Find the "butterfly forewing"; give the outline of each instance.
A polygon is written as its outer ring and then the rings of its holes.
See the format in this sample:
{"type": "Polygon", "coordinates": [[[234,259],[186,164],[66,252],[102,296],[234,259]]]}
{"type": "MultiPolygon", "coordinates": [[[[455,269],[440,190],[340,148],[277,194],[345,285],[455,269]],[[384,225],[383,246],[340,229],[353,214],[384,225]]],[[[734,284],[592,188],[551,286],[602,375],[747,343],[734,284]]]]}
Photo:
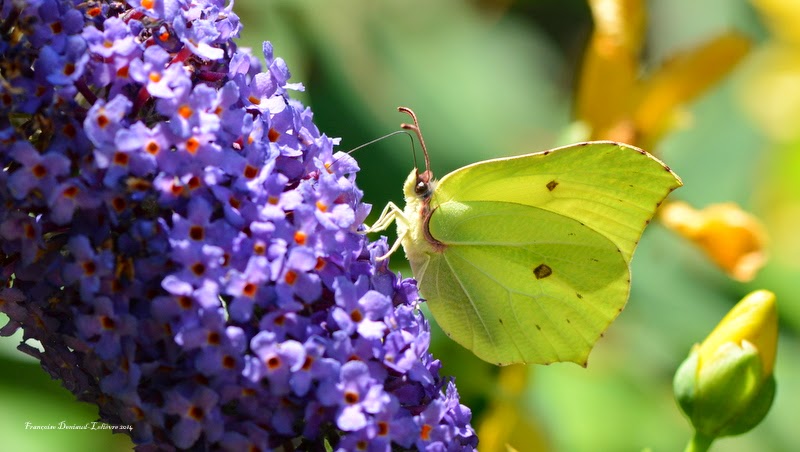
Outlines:
{"type": "Polygon", "coordinates": [[[638,148],[612,142],[594,142],[573,145],[535,154],[491,160],[469,165],[453,172],[441,179],[434,197],[434,202],[460,201],[501,201],[533,206],[554,212],[575,219],[612,240],[620,249],[625,257],[629,259],[646,225],[652,217],[657,207],[669,192],[681,185],[680,179],[661,162],[638,148]]]}

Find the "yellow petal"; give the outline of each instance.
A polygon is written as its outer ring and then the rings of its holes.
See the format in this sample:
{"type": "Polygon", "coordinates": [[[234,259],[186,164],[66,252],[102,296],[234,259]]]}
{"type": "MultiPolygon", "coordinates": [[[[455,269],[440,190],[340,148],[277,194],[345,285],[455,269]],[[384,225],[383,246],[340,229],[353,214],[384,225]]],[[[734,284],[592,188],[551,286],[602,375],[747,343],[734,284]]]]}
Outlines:
{"type": "Polygon", "coordinates": [[[576,98],[576,114],[578,119],[588,124],[593,132],[593,140],[606,136],[604,131],[615,127],[619,121],[624,121],[630,109],[631,94],[639,71],[639,54],[643,44],[645,13],[643,0],[590,0],[589,3],[594,21],[594,30],[587,48],[582,65],[576,98]]]}
{"type": "Polygon", "coordinates": [[[765,378],[772,374],[777,346],[777,332],[778,326],[775,296],[772,292],[765,290],[758,290],[747,295],[733,308],[728,313],[699,347],[700,360],[697,367],[702,368],[704,362],[709,362],[725,344],[730,343],[743,347],[745,341],[755,347],[762,360],[762,371],[765,378]]]}
{"type": "Polygon", "coordinates": [[[705,91],[730,72],[749,50],[750,41],[741,34],[731,32],[719,36],[689,51],[675,55],[665,63],[648,79],[642,83],[635,102],[636,110],[633,114],[637,130],[644,136],[642,145],[648,147],[673,125],[676,109],[705,91]]]}
{"type": "Polygon", "coordinates": [[[764,20],[771,32],[781,39],[796,44],[800,44],[800,29],[797,25],[800,20],[800,4],[795,0],[752,0],[751,2],[757,11],[762,14],[764,20]]]}
{"type": "Polygon", "coordinates": [[[734,203],[713,204],[701,210],[696,210],[684,202],[673,202],[664,206],[660,214],[662,222],[668,227],[690,240],[706,253],[708,257],[731,277],[740,281],[751,281],[766,262],[766,233],[760,221],[734,203]]]}

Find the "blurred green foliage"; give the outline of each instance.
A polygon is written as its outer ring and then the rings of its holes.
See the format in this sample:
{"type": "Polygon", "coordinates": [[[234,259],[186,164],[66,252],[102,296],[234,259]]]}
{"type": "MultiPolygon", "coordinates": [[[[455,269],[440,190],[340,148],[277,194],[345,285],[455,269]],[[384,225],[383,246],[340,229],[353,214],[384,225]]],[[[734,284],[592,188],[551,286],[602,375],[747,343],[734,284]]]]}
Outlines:
{"type": "MultiPolygon", "coordinates": [[[[800,221],[800,135],[775,135],[761,111],[798,113],[780,120],[800,124],[800,110],[783,105],[781,96],[753,98],[755,81],[783,68],[781,58],[764,65],[763,49],[784,37],[764,21],[764,1],[729,0],[647,0],[640,71],[652,71],[674,56],[732,30],[751,38],[752,50],[733,71],[678,111],[672,128],[649,148],[682,176],[685,186],[672,195],[699,208],[713,202],[734,201],[763,220],[771,237],[769,262],[754,281],[742,284],[727,277],[692,245],[656,223],[647,230],[634,257],[632,291],[628,306],[594,349],[586,369],[570,364],[500,370],[480,361],[435,330],[433,351],[444,363],[444,372],[455,376],[464,402],[473,409],[473,425],[483,429],[485,450],[502,450],[504,437],[518,450],[588,451],[681,450],[692,432],[672,398],[672,376],[694,342],[699,342],[744,294],[761,287],[776,292],[782,325],[776,364],[777,394],[772,411],[758,428],[743,436],[719,440],[712,451],[791,451],[800,445],[795,413],[800,397],[800,343],[796,337],[800,324],[800,237],[795,232],[800,221]],[[515,431],[499,432],[511,424],[515,431]]],[[[404,118],[395,111],[398,104],[413,108],[420,118],[435,173],[441,176],[460,166],[487,158],[538,151],[569,141],[574,136],[575,95],[592,26],[591,10],[583,0],[336,0],[238,0],[235,9],[245,24],[241,45],[260,53],[261,41],[270,40],[292,70],[294,82],[303,82],[308,90],[297,97],[313,109],[318,127],[329,136],[341,137],[343,151],[395,130],[404,118]]],[[[126,446],[109,434],[64,433],[56,443],[34,443],[50,434],[22,430],[21,422],[83,422],[93,419],[93,409],[77,404],[32,362],[14,360],[6,351],[0,354],[0,434],[13,446],[5,450],[80,450],[126,446]]],[[[375,216],[389,200],[402,205],[401,184],[413,165],[408,140],[395,136],[355,153],[362,169],[357,180],[375,216]]],[[[392,256],[392,267],[410,277],[401,252],[392,256]]]]}

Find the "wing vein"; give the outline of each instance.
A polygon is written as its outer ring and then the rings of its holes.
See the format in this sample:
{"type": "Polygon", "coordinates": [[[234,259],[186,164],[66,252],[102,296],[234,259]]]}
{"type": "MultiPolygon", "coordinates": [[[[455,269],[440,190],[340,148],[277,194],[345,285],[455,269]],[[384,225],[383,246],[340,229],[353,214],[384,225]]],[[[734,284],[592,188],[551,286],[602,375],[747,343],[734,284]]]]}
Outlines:
{"type": "Polygon", "coordinates": [[[443,257],[445,262],[450,269],[451,272],[458,283],[470,304],[477,317],[487,334],[487,336],[492,344],[492,347],[496,349],[497,348],[494,339],[491,334],[485,322],[477,308],[472,296],[466,288],[461,280],[461,279],[451,264],[446,253],[443,253],[442,257],[443,257]]]}
{"type": "MultiPolygon", "coordinates": [[[[515,321],[530,343],[535,344],[536,342],[528,333],[527,329],[524,328],[514,307],[514,303],[510,301],[512,293],[521,294],[520,292],[511,290],[495,278],[489,273],[480,268],[470,261],[456,254],[455,256],[495,283],[499,287],[507,293],[509,301],[509,305],[515,321]]],[[[554,325],[553,321],[549,314],[547,309],[540,303],[539,299],[531,295],[525,295],[535,301],[540,311],[551,325],[554,325]]],[[[557,361],[561,361],[561,357],[558,350],[550,340],[547,334],[543,332],[542,335],[555,355],[557,361]]],[[[515,347],[519,351],[524,360],[524,356],[514,340],[515,347]]],[[[542,297],[549,297],[541,291],[541,287],[538,287],[542,297]]],[[[482,324],[486,325],[481,318],[482,324]]],[[[459,285],[461,283],[459,278],[459,285]]],[[[475,308],[473,303],[473,310],[475,308]]],[[[513,335],[511,335],[513,342],[513,335]]],[[[487,334],[489,333],[487,328],[487,334]]]]}

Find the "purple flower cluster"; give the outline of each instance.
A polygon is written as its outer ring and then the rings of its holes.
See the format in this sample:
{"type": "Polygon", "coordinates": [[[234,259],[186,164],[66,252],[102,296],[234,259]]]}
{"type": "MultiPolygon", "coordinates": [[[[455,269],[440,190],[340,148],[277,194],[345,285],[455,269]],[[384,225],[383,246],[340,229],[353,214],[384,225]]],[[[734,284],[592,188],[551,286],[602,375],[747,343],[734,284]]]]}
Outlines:
{"type": "Polygon", "coordinates": [[[0,139],[3,170],[0,174],[0,238],[3,288],[0,292],[0,310],[11,319],[0,331],[5,337],[22,328],[25,340],[18,348],[40,359],[43,368],[81,400],[98,405],[101,420],[112,425],[132,425],[131,435],[140,450],[267,450],[279,447],[297,450],[472,450],[477,442],[466,406],[461,405],[454,384],[439,375],[440,363],[429,354],[429,326],[416,308],[415,281],[400,278],[375,258],[388,250],[384,239],[371,243],[358,231],[369,209],[355,183],[356,162],[346,154],[332,152],[336,141],[319,133],[308,110],[289,97],[289,69],[265,42],[266,70],[256,57],[232,43],[240,28],[239,20],[224,0],[1,0],[0,5],[0,139]]]}

